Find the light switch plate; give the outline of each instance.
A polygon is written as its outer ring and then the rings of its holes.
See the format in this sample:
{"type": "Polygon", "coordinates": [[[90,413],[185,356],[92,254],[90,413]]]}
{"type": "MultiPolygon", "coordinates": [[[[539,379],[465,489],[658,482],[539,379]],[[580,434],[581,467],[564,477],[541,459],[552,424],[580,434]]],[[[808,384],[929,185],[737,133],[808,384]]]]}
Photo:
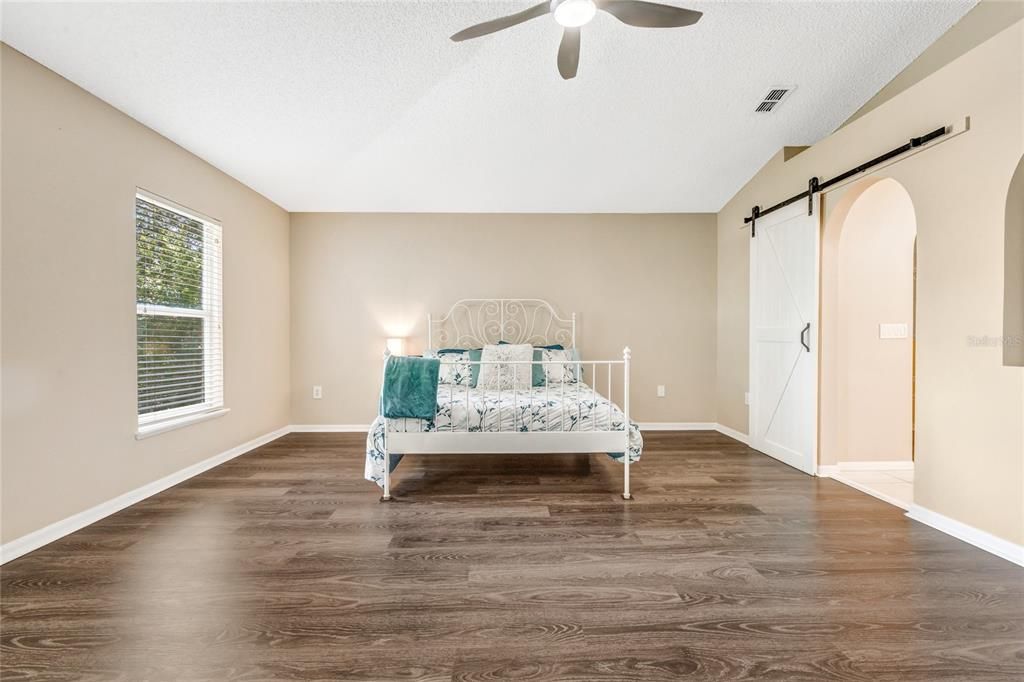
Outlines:
{"type": "Polygon", "coordinates": [[[909,325],[906,323],[879,323],[879,339],[906,339],[909,335],[909,325]]]}
{"type": "Polygon", "coordinates": [[[663,385],[658,385],[657,388],[657,397],[665,397],[666,395],[666,387],[663,385]]]}

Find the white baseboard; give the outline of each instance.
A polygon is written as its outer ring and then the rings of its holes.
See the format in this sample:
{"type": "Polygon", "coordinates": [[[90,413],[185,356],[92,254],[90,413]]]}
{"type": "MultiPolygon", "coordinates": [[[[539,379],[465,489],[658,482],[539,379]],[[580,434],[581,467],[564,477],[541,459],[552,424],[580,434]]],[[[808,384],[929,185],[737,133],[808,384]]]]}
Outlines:
{"type": "MultiPolygon", "coordinates": [[[[290,425],[261,436],[79,513],[21,537],[0,546],[0,565],[52,542],[121,510],[276,439],[293,432],[367,432],[369,425],[290,425]]],[[[1003,539],[917,505],[911,505],[906,516],[1018,565],[1024,566],[1024,546],[1003,539]]],[[[899,501],[861,486],[842,477],[841,470],[853,471],[873,468],[894,470],[912,468],[913,462],[848,462],[837,465],[818,465],[817,476],[829,477],[902,508],[907,508],[899,501]]],[[[641,423],[641,429],[685,431],[698,430],[713,430],[746,444],[748,440],[747,435],[720,424],[710,423],[641,423]]]]}
{"type": "Polygon", "coordinates": [[[173,473],[67,518],[59,521],[0,546],[0,564],[5,563],[72,533],[160,492],[289,433],[290,427],[285,426],[173,473]]]}
{"type": "Polygon", "coordinates": [[[289,426],[290,432],[297,433],[368,433],[370,426],[369,424],[313,424],[309,425],[293,425],[289,426]]]}
{"type": "Polygon", "coordinates": [[[818,476],[831,478],[836,481],[871,496],[904,510],[909,510],[912,505],[905,501],[874,489],[868,484],[862,484],[843,476],[842,471],[833,471],[827,475],[821,471],[830,465],[824,467],[820,466],[817,468],[818,476]]]}
{"type": "Polygon", "coordinates": [[[720,424],[712,422],[700,422],[692,423],[688,422],[672,423],[644,423],[642,422],[637,424],[642,431],[690,431],[699,430],[716,431],[744,444],[748,444],[749,440],[747,435],[735,430],[720,424]]]}
{"type": "MultiPolygon", "coordinates": [[[[19,557],[111,515],[162,491],[289,433],[366,433],[369,429],[369,424],[315,424],[311,425],[290,425],[261,436],[88,509],[9,542],[0,546],[0,565],[19,557]]],[[[746,443],[746,435],[714,423],[641,423],[641,429],[679,431],[714,430],[746,443]]]]}
{"type": "Polygon", "coordinates": [[[920,522],[972,545],[1020,566],[1024,566],[1024,545],[1014,543],[945,516],[918,505],[912,505],[906,516],[916,521],[920,522]]]}
{"type": "MultiPolygon", "coordinates": [[[[1016,564],[1024,566],[1024,546],[1003,539],[918,505],[907,503],[844,477],[842,473],[845,463],[834,465],[818,465],[818,476],[831,478],[839,482],[905,510],[907,517],[920,522],[965,542],[1016,564]]],[[[900,465],[891,469],[906,469],[903,462],[892,462],[900,465]]],[[[871,467],[856,467],[845,471],[865,470],[871,467]]],[[[857,464],[878,464],[876,463],[853,463],[857,464]]]]}
{"type": "Polygon", "coordinates": [[[830,478],[840,473],[839,466],[837,465],[823,465],[819,464],[816,468],[816,475],[823,478],[830,478]]]}
{"type": "Polygon", "coordinates": [[[749,439],[748,435],[721,424],[715,424],[715,430],[724,435],[734,439],[746,445],[749,445],[749,439]]]}
{"type": "Polygon", "coordinates": [[[909,460],[899,460],[897,461],[843,461],[838,463],[839,471],[854,471],[877,470],[881,471],[914,470],[914,462],[909,460]]]}
{"type": "Polygon", "coordinates": [[[716,430],[716,423],[690,423],[678,422],[674,423],[670,422],[649,422],[647,423],[641,422],[637,424],[642,431],[684,431],[707,430],[716,430]]]}

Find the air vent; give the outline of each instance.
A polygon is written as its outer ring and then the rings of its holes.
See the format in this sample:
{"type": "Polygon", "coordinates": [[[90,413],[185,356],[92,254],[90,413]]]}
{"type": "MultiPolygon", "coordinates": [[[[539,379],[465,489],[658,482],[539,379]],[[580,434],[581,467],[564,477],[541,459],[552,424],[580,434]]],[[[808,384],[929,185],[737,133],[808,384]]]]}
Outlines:
{"type": "Polygon", "coordinates": [[[767,113],[771,112],[777,108],[793,89],[793,87],[787,86],[778,86],[770,89],[763,99],[754,110],[759,113],[767,113]]]}

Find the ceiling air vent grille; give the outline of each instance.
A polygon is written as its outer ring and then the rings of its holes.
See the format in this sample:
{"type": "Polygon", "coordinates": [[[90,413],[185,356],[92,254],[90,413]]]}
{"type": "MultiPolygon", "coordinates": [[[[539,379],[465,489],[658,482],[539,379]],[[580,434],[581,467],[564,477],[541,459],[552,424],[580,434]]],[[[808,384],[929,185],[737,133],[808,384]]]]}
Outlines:
{"type": "Polygon", "coordinates": [[[755,111],[759,113],[769,113],[776,109],[789,94],[793,88],[780,86],[771,88],[760,103],[756,106],[755,111]]]}

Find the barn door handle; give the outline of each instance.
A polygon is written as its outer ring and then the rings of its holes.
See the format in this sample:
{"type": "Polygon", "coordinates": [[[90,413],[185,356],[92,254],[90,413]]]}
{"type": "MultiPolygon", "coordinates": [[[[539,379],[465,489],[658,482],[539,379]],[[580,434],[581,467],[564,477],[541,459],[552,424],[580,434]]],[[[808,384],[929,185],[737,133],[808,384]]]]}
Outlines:
{"type": "Polygon", "coordinates": [[[807,352],[810,352],[809,337],[810,323],[808,322],[803,329],[800,334],[800,342],[801,344],[807,352]],[[805,336],[808,338],[805,340],[805,336]]]}

